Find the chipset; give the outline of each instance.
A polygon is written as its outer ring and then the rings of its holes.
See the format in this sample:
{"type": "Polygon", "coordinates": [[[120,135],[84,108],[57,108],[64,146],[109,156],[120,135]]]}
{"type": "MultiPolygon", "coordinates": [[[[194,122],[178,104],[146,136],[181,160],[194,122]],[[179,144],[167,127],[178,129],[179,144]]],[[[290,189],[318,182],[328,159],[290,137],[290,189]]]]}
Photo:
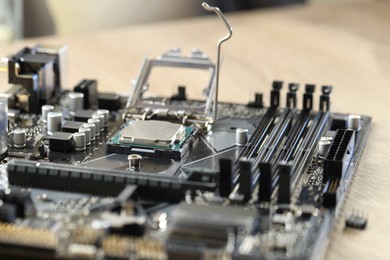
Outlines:
{"type": "Polygon", "coordinates": [[[140,121],[131,121],[123,125],[120,131],[117,132],[106,144],[107,152],[112,153],[131,154],[136,152],[137,153],[154,157],[161,156],[165,158],[180,159],[188,149],[189,138],[193,132],[194,128],[175,123],[164,121],[152,120],[140,121]]]}

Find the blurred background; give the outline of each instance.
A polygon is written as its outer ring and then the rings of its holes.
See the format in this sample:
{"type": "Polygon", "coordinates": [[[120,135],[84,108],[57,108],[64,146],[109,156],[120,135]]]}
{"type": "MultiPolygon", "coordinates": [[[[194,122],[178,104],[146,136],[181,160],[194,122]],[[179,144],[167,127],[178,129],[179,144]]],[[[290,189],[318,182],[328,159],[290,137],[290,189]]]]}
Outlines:
{"type": "MultiPolygon", "coordinates": [[[[23,38],[50,35],[59,35],[81,33],[123,26],[140,23],[145,23],[165,20],[170,19],[175,19],[206,14],[199,4],[205,0],[155,0],[151,1],[135,0],[79,0],[75,1],[61,0],[0,0],[0,43],[4,43],[23,38]]],[[[209,4],[218,6],[225,12],[234,12],[248,9],[263,8],[275,8],[293,4],[334,4],[344,2],[369,1],[371,0],[219,0],[208,0],[209,4]]]]}

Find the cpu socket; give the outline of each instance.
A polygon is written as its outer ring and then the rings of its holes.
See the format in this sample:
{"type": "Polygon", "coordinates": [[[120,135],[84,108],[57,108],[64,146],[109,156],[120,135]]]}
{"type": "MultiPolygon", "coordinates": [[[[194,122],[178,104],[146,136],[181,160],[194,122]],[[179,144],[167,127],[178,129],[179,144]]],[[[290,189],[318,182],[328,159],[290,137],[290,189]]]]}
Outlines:
{"type": "Polygon", "coordinates": [[[155,59],[145,59],[145,60],[140,73],[131,92],[126,106],[128,118],[137,118],[140,116],[149,114],[150,115],[156,114],[160,115],[159,111],[163,110],[166,111],[166,115],[174,115],[173,118],[180,118],[179,122],[184,122],[188,119],[194,119],[197,123],[202,122],[206,124],[213,121],[213,99],[215,91],[215,78],[216,68],[206,55],[198,50],[194,49],[189,57],[181,56],[181,52],[180,49],[174,49],[167,52],[155,59]],[[155,102],[151,99],[145,98],[145,95],[148,90],[150,77],[152,70],[156,68],[165,68],[186,69],[209,72],[209,77],[206,85],[202,92],[206,99],[204,102],[194,105],[189,103],[173,104],[162,102],[155,102]]]}

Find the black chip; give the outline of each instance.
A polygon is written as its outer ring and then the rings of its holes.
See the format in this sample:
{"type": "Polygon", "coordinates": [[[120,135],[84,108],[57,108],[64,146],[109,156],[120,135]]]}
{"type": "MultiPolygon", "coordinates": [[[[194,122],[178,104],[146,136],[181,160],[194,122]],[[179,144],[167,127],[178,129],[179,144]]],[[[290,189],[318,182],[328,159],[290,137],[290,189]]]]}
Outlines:
{"type": "Polygon", "coordinates": [[[84,124],[83,122],[71,121],[65,121],[62,125],[62,132],[74,133],[79,131],[79,130],[82,126],[84,124]]]}
{"type": "Polygon", "coordinates": [[[50,151],[64,152],[68,152],[74,148],[73,134],[71,133],[59,132],[55,132],[49,139],[49,147],[50,151]]]}
{"type": "Polygon", "coordinates": [[[99,109],[106,109],[111,111],[115,111],[121,108],[120,96],[118,94],[112,93],[99,93],[98,96],[98,105],[99,109]]]}
{"type": "Polygon", "coordinates": [[[85,122],[89,121],[87,120],[93,117],[91,116],[96,112],[92,110],[77,110],[74,116],[74,121],[85,122]]]}

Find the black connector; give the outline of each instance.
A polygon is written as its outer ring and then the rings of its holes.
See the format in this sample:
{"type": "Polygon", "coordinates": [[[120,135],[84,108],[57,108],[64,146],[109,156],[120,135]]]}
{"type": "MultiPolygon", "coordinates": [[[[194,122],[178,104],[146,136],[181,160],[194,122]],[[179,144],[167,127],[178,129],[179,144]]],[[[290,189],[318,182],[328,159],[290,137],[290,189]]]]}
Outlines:
{"type": "Polygon", "coordinates": [[[297,104],[297,100],[296,93],[299,87],[299,84],[297,83],[289,83],[288,88],[289,86],[289,92],[287,94],[286,107],[289,108],[296,108],[297,104]]]}
{"type": "Polygon", "coordinates": [[[281,90],[283,85],[283,81],[273,81],[272,86],[271,94],[270,99],[270,107],[279,107],[280,101],[280,90],[281,90]]]}
{"type": "Polygon", "coordinates": [[[252,160],[242,159],[240,159],[239,164],[240,171],[239,180],[239,193],[243,195],[246,200],[250,198],[252,193],[252,170],[251,172],[252,164],[252,160]]]}
{"type": "Polygon", "coordinates": [[[326,85],[322,86],[322,95],[320,97],[320,111],[329,111],[330,109],[330,94],[332,90],[332,86],[324,86],[326,85]]]}
{"type": "Polygon", "coordinates": [[[283,204],[289,204],[290,202],[291,192],[290,188],[291,184],[291,180],[292,164],[290,163],[283,162],[279,164],[279,171],[278,188],[279,186],[278,193],[278,203],[283,204]]]}
{"type": "Polygon", "coordinates": [[[253,108],[261,108],[265,107],[263,105],[263,94],[259,93],[255,93],[255,100],[253,102],[249,102],[247,106],[253,108]]]}
{"type": "Polygon", "coordinates": [[[129,174],[129,171],[113,169],[109,171],[101,169],[86,167],[82,167],[75,165],[69,165],[65,168],[58,167],[57,163],[42,162],[38,165],[34,161],[20,160],[13,160],[8,163],[7,168],[9,183],[13,185],[28,187],[75,192],[105,196],[118,196],[121,191],[129,184],[137,186],[137,193],[142,199],[174,202],[178,202],[184,199],[187,191],[203,190],[204,191],[216,191],[216,183],[209,183],[193,181],[187,181],[177,178],[171,178],[164,176],[160,176],[153,173],[144,172],[141,174],[129,174]]]}
{"type": "Polygon", "coordinates": [[[324,175],[326,179],[331,177],[336,178],[342,178],[347,170],[354,153],[355,137],[355,131],[351,130],[346,130],[338,129],[333,140],[325,159],[324,166],[324,175]]]}
{"type": "Polygon", "coordinates": [[[341,180],[332,178],[327,181],[323,190],[323,206],[328,208],[332,208],[336,206],[338,198],[337,192],[338,194],[338,188],[341,180]]]}
{"type": "Polygon", "coordinates": [[[259,167],[260,173],[259,181],[259,185],[258,202],[269,202],[271,201],[272,189],[272,175],[273,177],[272,171],[272,167],[271,163],[260,163],[259,167]]]}
{"type": "Polygon", "coordinates": [[[305,87],[305,92],[303,96],[303,109],[306,110],[312,110],[313,108],[313,94],[315,90],[315,85],[313,84],[306,84],[305,87]]]}
{"type": "Polygon", "coordinates": [[[219,195],[222,197],[229,197],[230,194],[233,188],[232,181],[232,173],[233,175],[232,167],[232,163],[231,159],[223,158],[222,157],[219,161],[220,170],[219,179],[219,195]]]}

